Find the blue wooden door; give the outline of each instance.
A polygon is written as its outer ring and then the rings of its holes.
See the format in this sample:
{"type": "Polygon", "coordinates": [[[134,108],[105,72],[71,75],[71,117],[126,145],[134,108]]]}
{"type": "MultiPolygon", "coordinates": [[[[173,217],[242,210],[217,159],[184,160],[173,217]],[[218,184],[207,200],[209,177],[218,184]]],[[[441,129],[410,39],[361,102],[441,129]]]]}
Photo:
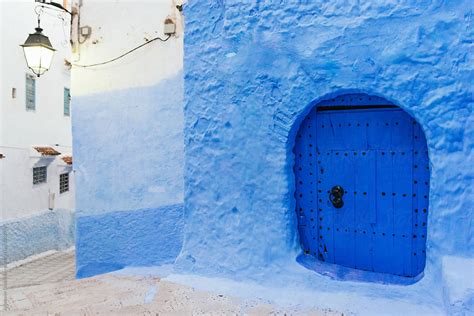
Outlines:
{"type": "Polygon", "coordinates": [[[296,205],[301,245],[306,254],[316,256],[319,260],[351,268],[410,277],[416,276],[424,270],[426,241],[429,185],[429,168],[426,141],[420,126],[404,111],[383,99],[361,94],[339,96],[335,99],[324,101],[314,108],[302,123],[296,139],[295,148],[296,205]]]}

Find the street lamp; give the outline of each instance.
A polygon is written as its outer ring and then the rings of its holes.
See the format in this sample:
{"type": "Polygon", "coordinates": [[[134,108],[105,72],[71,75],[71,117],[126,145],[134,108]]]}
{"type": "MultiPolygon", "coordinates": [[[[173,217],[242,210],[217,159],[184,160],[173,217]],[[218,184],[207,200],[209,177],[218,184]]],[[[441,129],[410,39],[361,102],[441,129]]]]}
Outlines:
{"type": "Polygon", "coordinates": [[[49,5],[67,13],[71,16],[71,24],[73,13],[69,11],[60,4],[52,1],[48,2],[45,0],[35,0],[35,2],[39,2],[42,4],[35,7],[35,12],[37,15],[38,21],[38,25],[35,29],[36,33],[29,34],[25,42],[22,46],[24,53],[27,65],[38,77],[46,72],[50,67],[55,50],[52,46],[49,38],[42,33],[43,30],[40,26],[40,17],[43,8],[49,8],[45,5],[49,5]]]}
{"type": "Polygon", "coordinates": [[[27,64],[30,69],[39,77],[47,71],[50,67],[55,50],[52,46],[49,38],[42,33],[43,28],[41,28],[38,19],[38,26],[39,27],[35,28],[36,33],[29,34],[25,42],[22,46],[27,64]]]}

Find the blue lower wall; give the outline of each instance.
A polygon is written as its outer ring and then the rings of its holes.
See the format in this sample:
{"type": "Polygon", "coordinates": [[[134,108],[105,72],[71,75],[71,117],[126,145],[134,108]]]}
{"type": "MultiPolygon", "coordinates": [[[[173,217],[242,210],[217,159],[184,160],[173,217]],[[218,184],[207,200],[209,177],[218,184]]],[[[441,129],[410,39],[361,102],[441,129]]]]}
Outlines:
{"type": "Polygon", "coordinates": [[[178,204],[162,207],[137,210],[112,212],[104,214],[78,217],[77,222],[76,263],[77,277],[82,278],[120,269],[126,266],[148,266],[172,263],[181,250],[183,225],[183,204],[178,204]]]}
{"type": "Polygon", "coordinates": [[[62,250],[70,247],[74,245],[74,213],[69,210],[60,209],[52,211],[45,211],[33,216],[7,221],[0,223],[0,232],[2,240],[0,243],[0,262],[5,262],[4,259],[8,263],[24,259],[30,256],[51,250],[62,250]]]}

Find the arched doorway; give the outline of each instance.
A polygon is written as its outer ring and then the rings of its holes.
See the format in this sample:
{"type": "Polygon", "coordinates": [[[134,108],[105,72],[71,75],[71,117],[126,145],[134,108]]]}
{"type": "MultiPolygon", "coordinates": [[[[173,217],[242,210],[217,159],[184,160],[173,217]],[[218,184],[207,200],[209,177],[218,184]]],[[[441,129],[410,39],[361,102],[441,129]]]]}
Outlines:
{"type": "Polygon", "coordinates": [[[408,277],[418,276],[424,269],[426,258],[427,219],[429,198],[429,163],[425,136],[419,124],[407,113],[392,103],[382,98],[365,94],[346,94],[333,99],[325,100],[316,105],[302,122],[296,137],[294,150],[295,156],[295,194],[300,242],[305,254],[326,262],[351,268],[408,277]]]}

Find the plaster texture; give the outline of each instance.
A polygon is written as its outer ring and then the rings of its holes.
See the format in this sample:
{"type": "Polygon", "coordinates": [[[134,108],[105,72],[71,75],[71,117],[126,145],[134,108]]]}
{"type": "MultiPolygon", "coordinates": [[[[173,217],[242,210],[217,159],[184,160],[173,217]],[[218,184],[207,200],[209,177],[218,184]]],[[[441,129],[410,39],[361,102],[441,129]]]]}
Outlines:
{"type": "Polygon", "coordinates": [[[163,39],[167,37],[163,34],[164,21],[168,16],[176,22],[176,33],[166,42],[156,41],[114,62],[103,66],[86,68],[72,67],[72,87],[74,96],[87,96],[95,93],[149,86],[153,86],[162,79],[174,76],[182,71],[183,57],[183,20],[176,7],[180,2],[173,0],[141,0],[138,7],[136,1],[124,0],[109,1],[97,0],[80,1],[74,0],[80,6],[81,18],[81,25],[88,25],[93,29],[90,38],[82,38],[81,43],[74,52],[74,63],[82,66],[112,59],[122,53],[158,36],[163,39]],[[126,17],[126,23],[116,23],[124,17],[126,17]]]}
{"type": "Polygon", "coordinates": [[[77,225],[77,277],[84,277],[119,269],[125,266],[163,264],[174,260],[182,246],[183,186],[183,127],[182,96],[183,87],[182,72],[152,86],[96,93],[86,96],[79,96],[74,99],[73,116],[74,147],[77,193],[76,197],[77,225]]]}
{"type": "Polygon", "coordinates": [[[183,202],[183,143],[182,139],[183,131],[182,96],[183,82],[181,73],[152,86],[99,93],[86,96],[78,96],[74,101],[73,115],[74,151],[76,174],[76,184],[78,188],[76,196],[78,216],[97,214],[114,211],[150,208],[183,202]]]}
{"type": "Polygon", "coordinates": [[[98,90],[82,91],[73,103],[74,150],[77,187],[77,276],[82,277],[130,266],[167,264],[176,260],[172,277],[178,282],[225,289],[236,294],[270,292],[271,299],[365,314],[390,314],[441,315],[449,311],[461,314],[472,310],[473,285],[468,282],[457,285],[459,273],[469,273],[469,263],[474,242],[472,229],[473,205],[471,184],[473,176],[472,56],[469,51],[472,40],[472,12],[469,2],[423,1],[352,3],[337,0],[328,2],[299,1],[290,3],[221,1],[213,2],[196,1],[186,4],[184,124],[182,114],[183,82],[181,73],[163,78],[146,78],[137,85],[124,88],[140,72],[136,71],[116,86],[111,78],[121,66],[99,69],[107,80],[98,90]],[[318,102],[347,93],[364,93],[385,98],[404,109],[420,123],[427,138],[431,168],[430,212],[428,224],[427,263],[424,275],[412,285],[385,284],[385,279],[362,274],[356,282],[333,278],[330,273],[314,273],[295,260],[300,253],[294,204],[293,148],[295,135],[303,118],[318,102]],[[453,259],[441,264],[446,256],[453,259]]]}
{"type": "Polygon", "coordinates": [[[442,261],[443,269],[444,299],[445,297],[446,308],[448,313],[453,315],[474,314],[474,258],[463,258],[459,257],[445,256],[442,261]],[[469,273],[459,273],[459,271],[466,271],[469,273]]]}
{"type": "Polygon", "coordinates": [[[81,24],[91,26],[91,37],[82,41],[74,55],[76,65],[87,65],[109,60],[156,37],[167,38],[163,33],[164,21],[168,16],[176,20],[177,33],[165,42],[155,41],[107,65],[85,68],[74,66],[72,76],[74,153],[77,190],[77,223],[76,262],[77,276],[81,278],[130,266],[163,264],[173,262],[182,245],[183,208],[183,169],[184,161],[183,124],[182,23],[174,2],[170,0],[142,1],[138,7],[135,2],[123,0],[109,2],[92,0],[80,2],[81,24]],[[116,23],[125,16],[127,23],[116,23]]]}
{"type": "MultiPolygon", "coordinates": [[[[272,286],[289,284],[296,289],[324,290],[328,302],[341,293],[351,293],[351,299],[334,301],[334,308],[352,308],[367,313],[380,313],[384,311],[383,299],[388,298],[411,305],[408,311],[433,315],[445,313],[445,296],[443,286],[441,260],[445,255],[471,258],[474,245],[472,183],[474,173],[472,96],[473,60],[469,52],[472,40],[472,5],[467,1],[421,1],[385,2],[312,1],[280,3],[268,1],[242,3],[237,1],[191,2],[185,6],[186,25],[185,54],[185,221],[184,245],[175,265],[179,271],[244,280],[251,280],[272,286]],[[430,207],[425,276],[417,283],[407,286],[337,281],[305,269],[294,262],[300,252],[294,207],[293,149],[295,134],[307,113],[320,101],[347,93],[365,93],[385,98],[404,109],[421,124],[427,139],[431,170],[430,207]],[[367,298],[375,305],[362,307],[367,298]]],[[[467,301],[472,302],[472,291],[468,290],[467,301]]]]}
{"type": "Polygon", "coordinates": [[[121,211],[92,216],[82,216],[77,219],[78,238],[76,244],[76,269],[78,278],[86,277],[121,269],[128,266],[152,266],[173,263],[181,248],[182,244],[183,220],[183,204],[178,204],[158,208],[127,211],[121,211]]]}
{"type": "Polygon", "coordinates": [[[2,233],[2,241],[0,244],[0,262],[4,262],[8,263],[23,259],[36,254],[50,250],[64,250],[74,245],[74,236],[75,226],[74,213],[66,209],[59,209],[52,211],[46,210],[35,215],[18,219],[5,221],[0,224],[0,230],[2,233]]]}

